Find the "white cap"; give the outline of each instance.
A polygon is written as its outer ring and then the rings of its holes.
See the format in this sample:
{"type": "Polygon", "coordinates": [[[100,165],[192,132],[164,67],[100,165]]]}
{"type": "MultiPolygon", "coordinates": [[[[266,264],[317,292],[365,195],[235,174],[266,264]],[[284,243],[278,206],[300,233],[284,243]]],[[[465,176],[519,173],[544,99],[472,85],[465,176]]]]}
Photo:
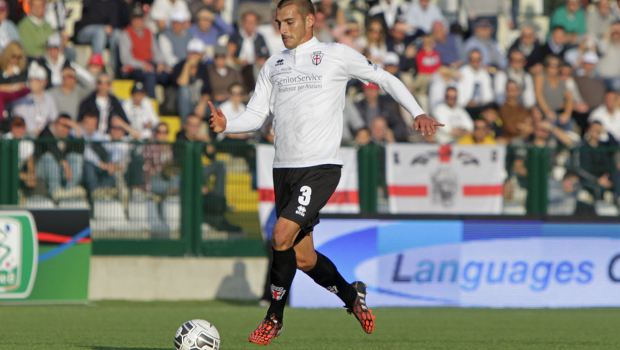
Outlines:
{"type": "Polygon", "coordinates": [[[62,39],[59,33],[52,33],[47,39],[47,47],[51,47],[60,48],[62,45],[62,39]]]}
{"type": "Polygon", "coordinates": [[[201,53],[201,54],[205,53],[205,45],[203,41],[197,38],[192,38],[188,43],[186,50],[189,53],[201,53]]]}
{"type": "Polygon", "coordinates": [[[172,10],[169,17],[171,22],[185,22],[189,21],[190,17],[188,12],[184,8],[177,6],[175,6],[172,10]]]}
{"type": "Polygon", "coordinates": [[[28,79],[34,79],[42,81],[47,79],[47,74],[46,70],[37,63],[33,62],[30,66],[28,70],[28,79]]]}
{"type": "Polygon", "coordinates": [[[595,65],[599,63],[599,59],[598,55],[595,52],[591,51],[587,51],[589,52],[585,52],[582,56],[582,61],[583,63],[587,63],[595,65]]]}
{"type": "Polygon", "coordinates": [[[382,61],[384,65],[394,65],[398,66],[400,63],[400,59],[398,55],[394,52],[387,52],[384,56],[382,61]]]}

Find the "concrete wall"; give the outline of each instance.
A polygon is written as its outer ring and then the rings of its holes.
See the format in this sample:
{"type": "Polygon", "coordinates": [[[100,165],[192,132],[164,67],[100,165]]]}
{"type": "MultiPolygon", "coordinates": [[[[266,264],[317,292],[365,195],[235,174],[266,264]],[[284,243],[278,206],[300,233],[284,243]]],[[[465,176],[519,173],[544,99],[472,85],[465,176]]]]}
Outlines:
{"type": "Polygon", "coordinates": [[[164,300],[205,300],[218,298],[248,300],[258,300],[263,294],[264,281],[268,263],[266,258],[183,258],[134,256],[92,256],[90,266],[89,300],[126,300],[141,301],[164,300]]]}

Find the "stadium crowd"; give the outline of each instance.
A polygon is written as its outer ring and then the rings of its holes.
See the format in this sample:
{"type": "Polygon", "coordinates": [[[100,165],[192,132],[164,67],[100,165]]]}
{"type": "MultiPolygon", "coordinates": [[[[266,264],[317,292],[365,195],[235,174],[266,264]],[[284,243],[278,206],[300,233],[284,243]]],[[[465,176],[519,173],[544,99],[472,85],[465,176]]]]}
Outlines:
{"type": "MultiPolygon", "coordinates": [[[[0,0],[0,131],[5,138],[58,140],[52,144],[24,143],[20,150],[21,177],[25,189],[34,190],[42,178],[48,194],[55,199],[76,195],[111,196],[120,171],[132,195],[141,196],[144,191],[163,195],[178,192],[179,180],[178,167],[172,166],[175,150],[166,145],[126,148],[90,143],[81,147],[65,139],[103,140],[170,141],[168,125],[160,122],[159,115],[178,115],[183,126],[182,135],[186,140],[212,141],[206,127],[208,101],[214,101],[229,118],[239,115],[252,93],[258,72],[271,54],[284,49],[273,15],[273,1],[173,0],[83,0],[81,17],[70,32],[66,28],[69,11],[62,0],[0,0]],[[120,100],[112,89],[113,80],[135,80],[129,99],[120,100]],[[76,62],[76,48],[88,45],[92,54],[83,66],[76,62]],[[235,5],[231,21],[221,16],[228,3],[235,5]]],[[[620,8],[616,0],[544,0],[546,26],[519,7],[519,0],[412,0],[324,0],[316,2],[315,36],[322,42],[339,42],[362,52],[370,61],[400,78],[428,113],[444,125],[436,135],[423,137],[412,130],[412,117],[376,85],[350,81],[344,111],[343,145],[385,144],[393,142],[481,145],[497,144],[568,149],[551,152],[555,183],[550,183],[550,206],[558,204],[558,213],[575,211],[576,185],[587,189],[593,199],[617,203],[620,196],[620,161],[613,152],[596,150],[618,145],[620,132],[620,8]]],[[[524,155],[517,153],[509,162],[506,201],[514,195],[513,187],[524,187],[527,176],[524,155]]],[[[270,119],[254,134],[217,136],[216,142],[273,142],[270,119]]],[[[225,177],[226,167],[215,160],[213,146],[203,150],[210,162],[204,176],[225,177]]],[[[222,194],[223,179],[214,186],[214,193],[222,194]]]]}

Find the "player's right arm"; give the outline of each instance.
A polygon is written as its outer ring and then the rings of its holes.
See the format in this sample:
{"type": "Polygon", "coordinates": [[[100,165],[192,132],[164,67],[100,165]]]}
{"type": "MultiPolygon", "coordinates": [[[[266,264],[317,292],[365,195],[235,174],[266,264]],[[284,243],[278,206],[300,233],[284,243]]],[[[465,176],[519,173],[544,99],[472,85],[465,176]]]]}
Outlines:
{"type": "Polygon", "coordinates": [[[235,118],[231,119],[227,119],[219,108],[215,109],[212,103],[209,100],[208,104],[211,110],[211,116],[210,127],[213,132],[218,133],[243,133],[256,131],[262,126],[269,113],[272,90],[272,84],[269,71],[273,61],[270,58],[261,69],[258,77],[253,95],[246,107],[245,111],[235,118]]]}

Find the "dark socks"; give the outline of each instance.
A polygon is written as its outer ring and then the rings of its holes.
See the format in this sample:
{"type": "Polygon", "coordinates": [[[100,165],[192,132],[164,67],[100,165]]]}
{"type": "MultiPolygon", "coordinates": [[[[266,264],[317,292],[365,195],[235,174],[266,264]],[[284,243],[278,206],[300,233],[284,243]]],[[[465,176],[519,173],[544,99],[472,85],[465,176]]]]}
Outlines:
{"type": "Polygon", "coordinates": [[[346,307],[351,307],[355,301],[357,294],[354,288],[341,276],[333,262],[317,251],[317,261],[315,267],[305,273],[314,280],[318,284],[335,294],[344,302],[346,307]]]}
{"type": "Polygon", "coordinates": [[[283,320],[283,312],[292,282],[296,272],[297,266],[295,250],[292,246],[291,248],[283,251],[280,251],[273,249],[273,258],[270,271],[271,283],[271,303],[267,313],[268,316],[274,313],[279,320],[283,320]]]}

